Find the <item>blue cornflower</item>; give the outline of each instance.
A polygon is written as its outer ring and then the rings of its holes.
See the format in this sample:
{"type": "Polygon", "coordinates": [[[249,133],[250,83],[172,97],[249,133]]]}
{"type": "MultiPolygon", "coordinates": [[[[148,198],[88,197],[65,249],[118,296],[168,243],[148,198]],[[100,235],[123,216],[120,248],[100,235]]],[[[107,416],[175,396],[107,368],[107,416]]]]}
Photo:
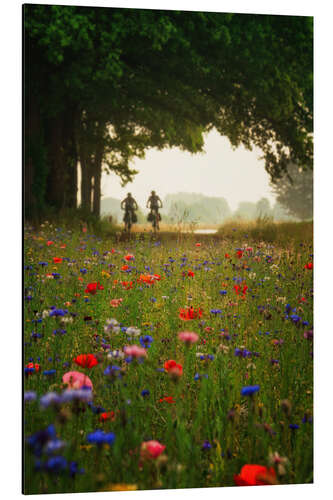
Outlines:
{"type": "Polygon", "coordinates": [[[61,472],[67,468],[67,461],[64,457],[60,456],[56,456],[49,458],[45,464],[45,467],[47,471],[53,473],[57,473],[61,472]]]}
{"type": "Polygon", "coordinates": [[[44,449],[45,453],[47,454],[51,454],[55,452],[59,452],[60,450],[66,446],[66,442],[59,439],[60,438],[55,438],[55,439],[48,441],[44,449]]]}
{"type": "Polygon", "coordinates": [[[90,402],[93,398],[91,387],[83,386],[79,389],[67,389],[62,393],[61,398],[61,402],[64,403],[75,401],[90,402]]]}
{"type": "Polygon", "coordinates": [[[87,435],[87,440],[89,443],[96,444],[100,446],[103,444],[107,444],[111,445],[114,443],[115,439],[115,434],[111,432],[110,433],[106,433],[102,430],[97,430],[87,435]]]}
{"type": "Polygon", "coordinates": [[[56,369],[49,369],[51,370],[47,370],[43,371],[43,375],[47,376],[51,376],[55,374],[56,373],[56,369]]]}
{"type": "Polygon", "coordinates": [[[112,378],[117,377],[121,377],[121,368],[118,366],[114,365],[110,365],[103,371],[104,375],[112,377],[112,378]]]}
{"type": "Polygon", "coordinates": [[[202,445],[202,449],[207,450],[212,448],[212,446],[208,440],[205,440],[202,445]]]}
{"type": "Polygon", "coordinates": [[[144,397],[148,396],[150,395],[150,391],[147,389],[145,389],[141,391],[141,395],[144,397]]]}
{"type": "Polygon", "coordinates": [[[24,394],[24,402],[28,402],[35,401],[37,399],[37,395],[35,391],[26,391],[24,394]]]}
{"type": "Polygon", "coordinates": [[[61,316],[66,316],[64,315],[68,314],[68,310],[64,309],[50,308],[53,309],[49,312],[49,316],[56,316],[54,317],[61,316]]]}
{"type": "Polygon", "coordinates": [[[99,414],[107,412],[106,411],[106,409],[101,406],[94,406],[92,402],[91,401],[87,403],[93,413],[95,414],[99,414]]]}
{"type": "Polygon", "coordinates": [[[226,295],[227,293],[227,291],[225,290],[221,290],[219,291],[220,295],[226,295]]]}
{"type": "Polygon", "coordinates": [[[43,336],[43,334],[35,332],[32,332],[31,334],[31,338],[35,339],[42,338],[43,336]]]}
{"type": "Polygon", "coordinates": [[[32,450],[35,456],[41,456],[44,445],[49,441],[56,438],[56,432],[55,428],[53,424],[50,424],[47,428],[37,432],[27,438],[27,442],[29,446],[32,450]]]}
{"type": "Polygon", "coordinates": [[[299,429],[299,425],[295,424],[291,424],[290,423],[289,428],[293,430],[299,429]]]}
{"type": "Polygon", "coordinates": [[[33,367],[26,367],[24,368],[24,372],[27,376],[28,375],[35,372],[35,368],[33,367]]]}
{"type": "Polygon", "coordinates": [[[252,386],[246,386],[242,388],[241,393],[242,396],[251,396],[260,390],[260,386],[258,385],[254,385],[252,386]]]}
{"type": "Polygon", "coordinates": [[[59,405],[62,401],[62,400],[61,396],[54,392],[49,392],[41,397],[39,403],[40,401],[40,405],[42,408],[46,408],[50,406],[51,405],[59,405]]]}
{"type": "Polygon", "coordinates": [[[82,274],[86,274],[88,272],[86,268],[81,268],[80,271],[82,274]]]}
{"type": "Polygon", "coordinates": [[[48,262],[42,261],[38,263],[40,264],[38,265],[44,266],[48,266],[48,262]]]}
{"type": "Polygon", "coordinates": [[[211,309],[210,312],[211,314],[215,314],[215,315],[223,313],[222,312],[222,310],[220,309],[211,309]]]}
{"type": "Polygon", "coordinates": [[[72,461],[72,462],[69,463],[69,473],[71,477],[75,477],[76,474],[83,474],[85,473],[85,469],[84,468],[80,468],[79,470],[77,462],[72,461]]]}
{"type": "Polygon", "coordinates": [[[304,414],[304,417],[302,419],[302,423],[311,423],[313,422],[313,418],[310,416],[306,414],[304,414]]]}
{"type": "Polygon", "coordinates": [[[67,330],[65,329],[56,329],[51,332],[55,335],[59,335],[58,334],[62,335],[66,334],[67,330]]]}
{"type": "Polygon", "coordinates": [[[146,348],[150,348],[153,341],[153,337],[150,336],[150,335],[141,336],[139,340],[142,347],[146,348]]]}

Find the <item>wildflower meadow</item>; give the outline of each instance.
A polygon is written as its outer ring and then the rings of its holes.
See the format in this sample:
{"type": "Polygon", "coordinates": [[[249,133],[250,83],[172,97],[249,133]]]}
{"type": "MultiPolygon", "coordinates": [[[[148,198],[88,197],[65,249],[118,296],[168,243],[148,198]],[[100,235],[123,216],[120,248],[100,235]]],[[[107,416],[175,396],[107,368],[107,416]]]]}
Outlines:
{"type": "Polygon", "coordinates": [[[237,228],[229,237],[187,234],[179,241],[137,232],[126,240],[98,235],[45,223],[37,229],[30,226],[25,227],[24,255],[24,492],[29,494],[188,488],[312,483],[313,479],[313,256],[312,239],[265,241],[248,235],[245,228],[237,228]]]}

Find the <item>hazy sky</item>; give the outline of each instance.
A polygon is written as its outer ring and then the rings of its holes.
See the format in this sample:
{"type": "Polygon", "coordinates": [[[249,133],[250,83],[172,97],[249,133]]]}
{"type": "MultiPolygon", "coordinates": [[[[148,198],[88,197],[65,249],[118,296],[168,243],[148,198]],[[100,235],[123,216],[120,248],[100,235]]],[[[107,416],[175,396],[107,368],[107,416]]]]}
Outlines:
{"type": "Polygon", "coordinates": [[[259,159],[262,153],[258,148],[251,152],[242,147],[233,150],[227,138],[221,137],[215,130],[206,135],[204,153],[193,155],[175,148],[159,151],[151,149],[147,151],[145,159],[136,159],[131,166],[139,171],[133,182],[122,188],[119,179],[113,174],[102,174],[102,198],[110,196],[123,199],[129,191],[141,206],[145,206],[146,200],[153,188],[162,199],[167,193],[188,192],[201,193],[206,195],[226,198],[232,210],[236,209],[240,201],[249,201],[256,202],[262,197],[267,197],[272,204],[276,200],[269,186],[269,177],[264,168],[264,161],[259,159]]]}

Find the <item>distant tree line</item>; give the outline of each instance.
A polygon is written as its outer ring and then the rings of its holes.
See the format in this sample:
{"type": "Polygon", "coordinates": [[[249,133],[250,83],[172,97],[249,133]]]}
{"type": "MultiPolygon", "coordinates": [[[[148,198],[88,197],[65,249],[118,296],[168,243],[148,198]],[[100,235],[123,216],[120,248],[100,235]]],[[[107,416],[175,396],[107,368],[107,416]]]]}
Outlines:
{"type": "MultiPolygon", "coordinates": [[[[239,203],[237,209],[232,212],[226,199],[218,197],[211,197],[195,193],[178,193],[167,195],[163,201],[163,208],[161,211],[163,222],[173,224],[181,223],[194,224],[220,224],[229,219],[252,220],[263,219],[268,218],[277,221],[286,221],[311,219],[313,214],[311,209],[312,205],[307,201],[302,204],[302,198],[300,195],[298,204],[293,196],[290,197],[292,204],[288,207],[284,199],[282,204],[279,199],[272,205],[268,199],[264,197],[256,202],[243,201],[239,203]],[[298,209],[294,209],[297,205],[298,209]]],[[[110,197],[102,198],[101,205],[101,215],[112,215],[114,222],[122,222],[123,213],[120,208],[120,200],[110,197]]],[[[137,213],[138,217],[138,223],[147,223],[145,210],[140,207],[137,213]]],[[[311,191],[311,182],[309,185],[311,191]]]]}
{"type": "Polygon", "coordinates": [[[289,162],[312,169],[313,52],[313,19],[309,17],[211,13],[53,5],[25,4],[23,8],[24,28],[24,195],[26,217],[53,211],[76,208],[78,188],[78,163],[81,171],[80,189],[82,209],[98,215],[100,210],[102,171],[115,172],[124,184],[132,179],[136,172],[130,166],[134,158],[143,156],[148,148],[168,148],[176,146],[192,153],[203,151],[204,133],[214,128],[222,135],[228,137],[232,146],[258,147],[262,150],[266,169],[274,180],[284,173],[289,162]]]}

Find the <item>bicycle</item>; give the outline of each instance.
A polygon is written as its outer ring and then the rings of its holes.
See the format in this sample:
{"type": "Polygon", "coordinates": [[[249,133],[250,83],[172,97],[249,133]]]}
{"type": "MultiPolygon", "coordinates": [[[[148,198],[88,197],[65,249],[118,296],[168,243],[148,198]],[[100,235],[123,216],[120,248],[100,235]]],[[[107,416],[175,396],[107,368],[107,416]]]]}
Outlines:
{"type": "Polygon", "coordinates": [[[156,233],[159,229],[159,222],[161,219],[161,217],[158,211],[158,208],[152,208],[150,214],[150,221],[151,221],[154,233],[156,233]]]}
{"type": "Polygon", "coordinates": [[[135,214],[133,214],[133,212],[129,210],[126,210],[124,216],[125,232],[131,233],[130,232],[132,226],[135,221],[135,214]]]}

